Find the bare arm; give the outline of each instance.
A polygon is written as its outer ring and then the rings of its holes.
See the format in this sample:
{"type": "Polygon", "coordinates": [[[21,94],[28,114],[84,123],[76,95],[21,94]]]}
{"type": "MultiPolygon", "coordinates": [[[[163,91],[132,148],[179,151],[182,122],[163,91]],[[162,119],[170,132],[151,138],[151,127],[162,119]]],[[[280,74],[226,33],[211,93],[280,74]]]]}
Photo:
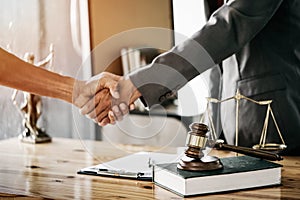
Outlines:
{"type": "Polygon", "coordinates": [[[104,72],[94,77],[87,81],[80,81],[70,77],[59,75],[59,74],[42,69],[24,61],[0,48],[0,85],[2,85],[31,93],[42,96],[46,96],[63,100],[76,106],[81,109],[87,103],[96,109],[97,113],[90,113],[92,119],[96,118],[95,122],[99,122],[103,121],[105,124],[110,122],[108,118],[108,113],[111,107],[111,99],[110,93],[115,90],[119,77],[108,73],[104,72]]]}
{"type": "Polygon", "coordinates": [[[34,94],[56,98],[72,103],[73,85],[74,87],[75,80],[74,78],[63,76],[34,66],[24,61],[0,48],[0,84],[5,86],[14,88],[20,90],[26,91],[34,94]]]}

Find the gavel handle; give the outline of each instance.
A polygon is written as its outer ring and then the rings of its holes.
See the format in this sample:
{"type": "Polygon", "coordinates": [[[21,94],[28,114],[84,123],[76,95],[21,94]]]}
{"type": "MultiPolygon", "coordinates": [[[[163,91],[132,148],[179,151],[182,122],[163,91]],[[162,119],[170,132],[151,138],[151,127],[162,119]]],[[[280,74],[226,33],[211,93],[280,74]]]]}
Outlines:
{"type": "Polygon", "coordinates": [[[268,160],[277,161],[279,161],[283,159],[280,155],[277,154],[272,152],[268,152],[263,150],[254,149],[246,147],[237,146],[220,143],[217,142],[215,145],[215,146],[217,149],[228,150],[238,153],[240,153],[246,155],[251,156],[268,160]]]}

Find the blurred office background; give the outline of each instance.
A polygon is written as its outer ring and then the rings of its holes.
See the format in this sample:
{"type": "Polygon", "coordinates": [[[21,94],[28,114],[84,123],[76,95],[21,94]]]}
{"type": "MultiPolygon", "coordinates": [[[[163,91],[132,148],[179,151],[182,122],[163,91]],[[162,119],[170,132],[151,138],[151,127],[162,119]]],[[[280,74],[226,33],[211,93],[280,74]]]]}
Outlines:
{"type": "MultiPolygon", "coordinates": [[[[22,58],[26,52],[33,52],[37,62],[49,54],[49,45],[54,44],[53,71],[80,79],[86,79],[103,71],[107,71],[122,75],[123,71],[120,49],[127,47],[159,46],[160,50],[168,50],[175,44],[179,43],[183,37],[174,37],[172,30],[188,37],[205,23],[206,18],[204,0],[192,0],[188,1],[180,0],[92,0],[0,0],[0,46],[22,58]],[[120,34],[144,28],[153,28],[172,31],[162,31],[158,36],[144,37],[138,37],[133,40],[124,40],[118,43],[109,41],[120,34]]],[[[135,129],[127,126],[125,133],[119,126],[108,126],[103,129],[79,114],[77,109],[62,101],[54,99],[43,97],[43,113],[39,121],[39,125],[45,128],[46,132],[53,137],[61,137],[103,140],[112,140],[116,142],[139,144],[166,144],[172,139],[171,145],[178,146],[183,146],[185,142],[187,123],[197,119],[203,110],[200,105],[184,100],[181,102],[186,109],[186,113],[177,112],[178,116],[156,116],[158,121],[165,121],[163,127],[153,128],[148,114],[132,114],[131,119],[145,129],[135,129]],[[197,110],[193,106],[187,109],[187,105],[197,105],[197,110]],[[140,138],[147,137],[147,133],[151,136],[145,140],[140,138]],[[174,132],[179,136],[173,137],[174,132]],[[157,133],[151,133],[154,129],[157,133]],[[184,120],[181,115],[185,116],[184,120]],[[130,132],[129,136],[126,132],[130,132]]],[[[22,117],[11,101],[12,89],[0,86],[0,139],[4,139],[18,136],[22,131],[22,117]]],[[[191,90],[199,97],[200,101],[209,94],[204,86],[199,92],[199,84],[205,86],[205,82],[201,77],[194,80],[194,85],[198,86],[196,90],[192,83],[179,93],[179,98],[184,98],[185,94],[191,90]]],[[[18,102],[22,103],[22,92],[18,93],[18,102]]]]}

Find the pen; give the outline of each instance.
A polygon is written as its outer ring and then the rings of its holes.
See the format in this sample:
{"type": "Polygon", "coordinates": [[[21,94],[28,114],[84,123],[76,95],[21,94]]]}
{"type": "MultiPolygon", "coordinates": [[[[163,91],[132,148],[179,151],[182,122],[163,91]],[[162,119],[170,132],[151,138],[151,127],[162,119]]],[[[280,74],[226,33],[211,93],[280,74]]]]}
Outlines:
{"type": "MultiPolygon", "coordinates": [[[[98,175],[105,175],[114,176],[130,178],[138,178],[136,179],[143,178],[146,174],[147,173],[137,172],[130,172],[123,170],[116,170],[101,168],[99,168],[97,172],[98,175]]],[[[147,178],[149,177],[144,177],[147,178]]],[[[151,174],[150,175],[151,177],[151,174]]]]}

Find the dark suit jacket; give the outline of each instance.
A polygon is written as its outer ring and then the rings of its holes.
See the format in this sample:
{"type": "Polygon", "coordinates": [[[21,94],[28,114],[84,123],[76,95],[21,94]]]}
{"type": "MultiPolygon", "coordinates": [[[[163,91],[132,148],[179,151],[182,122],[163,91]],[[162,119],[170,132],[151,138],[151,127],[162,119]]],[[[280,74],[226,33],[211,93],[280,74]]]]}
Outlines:
{"type": "MultiPolygon", "coordinates": [[[[213,14],[206,25],[190,39],[156,58],[152,64],[130,75],[130,79],[142,94],[148,106],[160,103],[175,94],[178,89],[200,73],[222,62],[221,98],[225,99],[234,95],[237,89],[246,96],[258,100],[272,99],[272,109],[284,139],[288,147],[286,154],[300,154],[300,21],[300,0],[235,0],[224,5],[213,14]]],[[[246,146],[251,146],[259,142],[267,107],[262,107],[241,99],[240,105],[239,145],[246,146]]],[[[233,144],[235,139],[235,101],[221,104],[220,111],[222,128],[228,143],[233,144]]],[[[267,141],[272,142],[281,142],[270,116],[267,141]]]]}

